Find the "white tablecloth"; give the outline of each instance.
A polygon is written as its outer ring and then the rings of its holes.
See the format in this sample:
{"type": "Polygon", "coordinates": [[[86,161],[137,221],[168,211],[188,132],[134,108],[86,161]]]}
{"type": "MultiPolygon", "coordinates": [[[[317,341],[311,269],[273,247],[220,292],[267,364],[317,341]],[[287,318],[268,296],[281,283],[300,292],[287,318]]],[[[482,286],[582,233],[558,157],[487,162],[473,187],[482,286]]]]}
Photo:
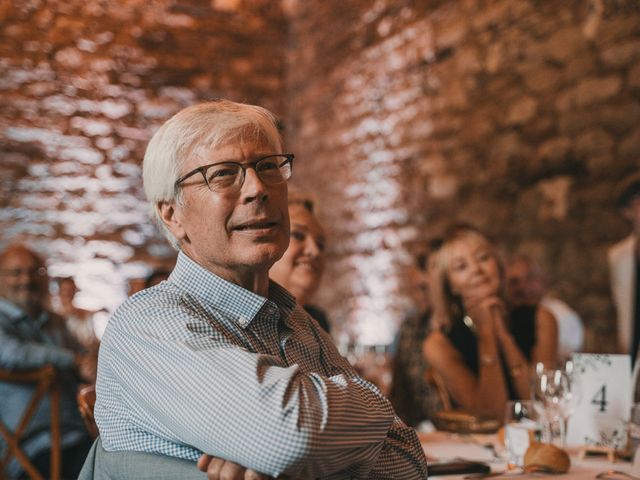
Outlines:
{"type": "MultiPolygon", "coordinates": [[[[494,472],[503,471],[506,465],[504,447],[498,444],[496,435],[460,435],[443,432],[419,433],[422,445],[429,461],[435,461],[459,459],[471,460],[484,462],[489,464],[494,472]],[[485,448],[489,444],[494,445],[496,454],[501,458],[496,458],[490,448],[485,448]]],[[[529,479],[552,478],[558,477],[564,480],[592,479],[600,472],[613,469],[631,473],[631,463],[619,460],[613,463],[607,461],[606,456],[589,456],[582,460],[578,458],[577,452],[571,452],[571,467],[569,472],[563,475],[523,474],[517,475],[517,479],[529,479]]],[[[440,477],[449,480],[460,480],[466,475],[451,475],[440,477]]],[[[503,478],[509,478],[509,474],[503,478]]]]}

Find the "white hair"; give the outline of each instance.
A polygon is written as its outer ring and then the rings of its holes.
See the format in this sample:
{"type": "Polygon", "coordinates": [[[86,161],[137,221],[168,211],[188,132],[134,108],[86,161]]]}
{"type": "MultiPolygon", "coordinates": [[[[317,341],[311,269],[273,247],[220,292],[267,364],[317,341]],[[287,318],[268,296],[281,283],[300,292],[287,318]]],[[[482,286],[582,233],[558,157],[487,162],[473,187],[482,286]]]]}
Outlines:
{"type": "Polygon", "coordinates": [[[196,155],[236,141],[241,142],[249,139],[266,140],[278,153],[282,153],[282,140],[278,130],[276,117],[266,109],[258,106],[238,103],[227,100],[217,100],[191,106],[183,109],[162,125],[150,140],[145,153],[143,165],[143,180],[144,190],[152,212],[152,216],[174,248],[179,249],[178,241],[163,222],[158,207],[158,202],[181,202],[180,190],[174,184],[179,177],[182,164],[191,155],[196,155]]]}

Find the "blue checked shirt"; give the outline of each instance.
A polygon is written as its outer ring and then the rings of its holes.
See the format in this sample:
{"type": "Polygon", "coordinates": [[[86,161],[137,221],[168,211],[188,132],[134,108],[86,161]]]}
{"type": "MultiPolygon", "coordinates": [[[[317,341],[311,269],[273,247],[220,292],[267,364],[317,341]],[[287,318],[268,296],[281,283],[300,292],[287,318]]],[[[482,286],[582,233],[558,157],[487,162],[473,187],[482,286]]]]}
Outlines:
{"type": "Polygon", "coordinates": [[[403,479],[426,478],[426,460],[415,432],[397,419],[390,404],[373,385],[358,377],[346,360],[340,356],[330,338],[284,289],[271,282],[268,299],[219,278],[180,252],[175,269],[167,281],[130,297],[115,313],[103,336],[99,359],[95,416],[106,451],[139,451],[157,453],[196,461],[203,452],[275,477],[284,473],[294,478],[394,478],[403,479]]]}

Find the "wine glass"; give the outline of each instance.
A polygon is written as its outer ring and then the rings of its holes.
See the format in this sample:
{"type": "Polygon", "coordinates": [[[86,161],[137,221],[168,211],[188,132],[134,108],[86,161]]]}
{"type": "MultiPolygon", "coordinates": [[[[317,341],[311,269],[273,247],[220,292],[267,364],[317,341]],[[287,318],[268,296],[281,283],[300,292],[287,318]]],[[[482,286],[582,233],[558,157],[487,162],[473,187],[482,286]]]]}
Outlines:
{"type": "Polygon", "coordinates": [[[508,401],[506,407],[504,434],[505,444],[509,456],[508,467],[523,467],[524,463],[524,456],[528,448],[535,437],[535,433],[537,429],[537,416],[533,406],[533,402],[525,400],[519,400],[515,401],[508,401]]]}
{"type": "Polygon", "coordinates": [[[578,398],[577,386],[571,381],[570,375],[564,369],[541,369],[537,370],[533,393],[534,407],[540,416],[543,426],[543,442],[556,444],[561,447],[565,447],[567,425],[568,419],[574,411],[578,398]]]}

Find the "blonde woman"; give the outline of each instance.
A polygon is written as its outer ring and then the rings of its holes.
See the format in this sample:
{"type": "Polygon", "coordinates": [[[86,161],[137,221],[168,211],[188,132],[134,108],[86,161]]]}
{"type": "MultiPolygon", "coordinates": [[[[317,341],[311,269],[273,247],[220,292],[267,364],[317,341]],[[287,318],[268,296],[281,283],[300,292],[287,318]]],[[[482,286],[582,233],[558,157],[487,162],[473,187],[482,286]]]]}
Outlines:
{"type": "Polygon", "coordinates": [[[554,317],[544,308],[522,307],[508,312],[503,295],[503,269],[492,243],[480,232],[471,226],[458,226],[448,232],[435,259],[432,282],[433,306],[432,328],[423,345],[423,353],[427,361],[442,379],[456,406],[473,414],[501,419],[504,415],[506,400],[511,399],[526,399],[530,397],[530,372],[537,361],[552,365],[557,356],[557,327],[554,317]]]}
{"type": "Polygon", "coordinates": [[[326,315],[322,309],[310,304],[311,299],[319,287],[324,270],[325,256],[325,233],[314,212],[314,204],[312,199],[294,192],[289,194],[290,240],[289,245],[283,256],[272,267],[269,272],[269,277],[288,290],[304,308],[320,325],[327,333],[331,329],[326,315]]]}

